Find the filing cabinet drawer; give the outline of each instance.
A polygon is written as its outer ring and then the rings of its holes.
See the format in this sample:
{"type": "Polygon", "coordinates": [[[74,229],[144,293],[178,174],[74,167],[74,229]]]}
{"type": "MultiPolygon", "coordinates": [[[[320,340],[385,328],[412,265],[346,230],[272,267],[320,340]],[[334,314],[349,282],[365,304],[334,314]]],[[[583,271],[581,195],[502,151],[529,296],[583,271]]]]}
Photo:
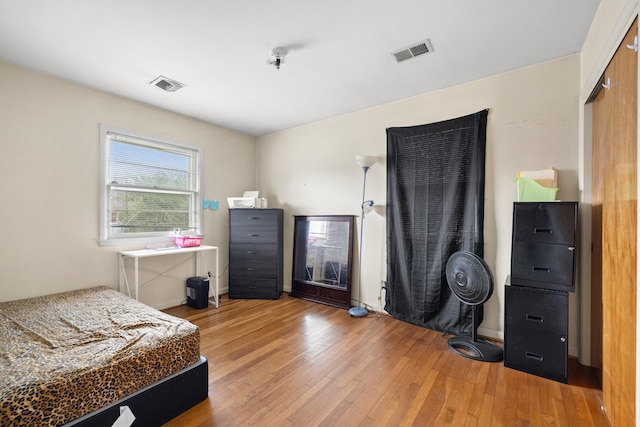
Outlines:
{"type": "Polygon", "coordinates": [[[541,333],[566,335],[568,328],[567,320],[568,298],[567,293],[554,291],[515,286],[505,286],[505,323],[512,330],[525,330],[529,333],[541,333]]]}
{"type": "Polygon", "coordinates": [[[569,291],[573,291],[574,286],[575,258],[576,253],[575,248],[566,245],[546,244],[541,244],[526,242],[513,242],[511,266],[511,284],[569,291]]]}
{"type": "Polygon", "coordinates": [[[577,207],[577,202],[554,202],[546,203],[524,202],[514,202],[513,225],[513,240],[519,242],[559,244],[575,245],[576,241],[577,207]]]}
{"type": "Polygon", "coordinates": [[[567,340],[565,336],[556,334],[534,333],[525,333],[519,328],[506,327],[505,336],[504,362],[505,366],[547,378],[567,383],[568,379],[567,368],[567,340]]]}

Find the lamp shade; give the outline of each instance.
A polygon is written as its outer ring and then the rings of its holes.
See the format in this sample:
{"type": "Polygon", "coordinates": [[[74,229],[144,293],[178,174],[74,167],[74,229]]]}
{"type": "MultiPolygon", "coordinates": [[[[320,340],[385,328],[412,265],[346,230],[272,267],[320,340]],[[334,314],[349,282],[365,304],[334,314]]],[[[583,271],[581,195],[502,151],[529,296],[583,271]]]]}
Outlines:
{"type": "Polygon", "coordinates": [[[366,167],[368,168],[372,166],[376,163],[377,157],[373,156],[363,155],[356,155],[356,160],[361,167],[366,167]]]}

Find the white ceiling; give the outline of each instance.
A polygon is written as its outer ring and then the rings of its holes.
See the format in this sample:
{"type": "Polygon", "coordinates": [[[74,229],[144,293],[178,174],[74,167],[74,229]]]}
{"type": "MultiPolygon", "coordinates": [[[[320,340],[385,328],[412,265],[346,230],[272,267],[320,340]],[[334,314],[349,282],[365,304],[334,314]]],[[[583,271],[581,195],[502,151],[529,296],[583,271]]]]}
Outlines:
{"type": "Polygon", "coordinates": [[[257,136],[440,89],[580,52],[600,0],[261,0],[55,0],[0,0],[0,60],[12,63],[257,136]],[[435,51],[398,64],[390,53],[429,38],[435,51]],[[176,93],[167,93],[149,83],[160,74],[188,85],[176,93]],[[286,47],[285,65],[279,70],[267,64],[272,48],[286,47]]]}

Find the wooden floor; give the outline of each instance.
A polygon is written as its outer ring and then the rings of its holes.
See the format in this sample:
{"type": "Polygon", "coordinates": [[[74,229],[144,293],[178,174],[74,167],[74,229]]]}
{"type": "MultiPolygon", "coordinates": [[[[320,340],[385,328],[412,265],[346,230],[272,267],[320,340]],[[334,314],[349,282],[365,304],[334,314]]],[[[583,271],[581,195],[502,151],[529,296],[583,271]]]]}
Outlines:
{"type": "Polygon", "coordinates": [[[504,367],[502,363],[477,362],[455,354],[447,348],[447,339],[440,333],[408,324],[383,315],[371,314],[365,318],[351,318],[347,311],[291,297],[285,294],[278,301],[221,299],[220,309],[210,308],[198,310],[183,306],[167,309],[167,313],[187,319],[201,328],[201,353],[209,359],[209,398],[165,425],[168,426],[445,426],[608,426],[600,409],[602,393],[593,386],[588,369],[572,361],[568,385],[549,380],[504,367]]]}

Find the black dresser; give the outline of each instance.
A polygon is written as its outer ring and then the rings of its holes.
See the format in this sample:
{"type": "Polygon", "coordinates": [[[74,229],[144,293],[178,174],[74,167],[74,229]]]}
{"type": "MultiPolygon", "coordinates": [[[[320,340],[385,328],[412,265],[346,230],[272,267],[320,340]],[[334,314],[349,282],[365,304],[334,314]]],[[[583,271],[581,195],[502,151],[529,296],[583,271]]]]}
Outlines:
{"type": "Polygon", "coordinates": [[[566,383],[568,379],[567,367],[568,353],[568,292],[575,291],[575,282],[577,255],[577,232],[578,202],[514,202],[510,284],[505,285],[505,338],[504,361],[505,366],[566,383]]]}
{"type": "Polygon", "coordinates": [[[230,229],[229,244],[229,298],[278,299],[283,291],[283,230],[283,209],[229,209],[229,216],[230,229]]]}

